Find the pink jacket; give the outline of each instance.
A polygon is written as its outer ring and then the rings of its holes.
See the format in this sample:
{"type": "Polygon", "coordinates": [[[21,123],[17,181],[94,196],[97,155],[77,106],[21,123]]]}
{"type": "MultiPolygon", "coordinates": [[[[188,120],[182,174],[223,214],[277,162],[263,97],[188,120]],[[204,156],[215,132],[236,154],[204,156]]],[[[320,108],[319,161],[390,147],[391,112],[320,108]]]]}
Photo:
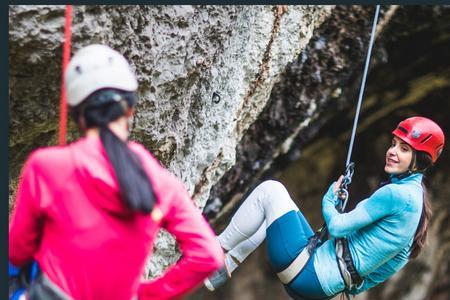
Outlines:
{"type": "Polygon", "coordinates": [[[130,141],[129,146],[138,156],[153,185],[158,203],[150,216],[131,213],[120,198],[118,184],[99,138],[89,136],[65,147],[50,147],[34,151],[24,166],[9,229],[9,260],[13,265],[22,266],[35,258],[43,271],[53,282],[74,299],[87,300],[128,300],[138,295],[140,300],[151,299],[171,299],[180,297],[201,283],[203,279],[223,265],[223,253],[214,233],[192,201],[182,183],[159,164],[155,158],[139,144],[130,141]],[[159,228],[163,228],[175,236],[182,254],[180,259],[160,277],[150,281],[141,281],[146,260],[152,250],[153,243],[159,228]]]}

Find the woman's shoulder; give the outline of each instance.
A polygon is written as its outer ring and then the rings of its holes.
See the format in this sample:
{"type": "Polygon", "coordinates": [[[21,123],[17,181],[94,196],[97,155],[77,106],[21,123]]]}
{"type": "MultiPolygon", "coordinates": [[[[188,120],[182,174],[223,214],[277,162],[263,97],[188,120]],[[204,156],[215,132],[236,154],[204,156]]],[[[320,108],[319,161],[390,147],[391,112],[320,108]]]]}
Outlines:
{"type": "Polygon", "coordinates": [[[404,197],[408,195],[415,194],[422,195],[423,189],[420,183],[418,184],[417,184],[413,181],[409,182],[404,182],[394,183],[387,185],[387,186],[395,196],[400,197],[404,197]]]}
{"type": "Polygon", "coordinates": [[[53,186],[64,183],[73,170],[69,148],[68,146],[52,146],[50,147],[43,147],[32,151],[27,158],[21,172],[22,176],[25,174],[34,174],[41,184],[49,184],[53,186]]]}
{"type": "Polygon", "coordinates": [[[377,197],[388,198],[388,199],[394,197],[397,187],[395,186],[396,185],[391,183],[389,184],[384,185],[376,190],[373,194],[373,195],[377,197]]]}
{"type": "Polygon", "coordinates": [[[36,167],[42,166],[43,167],[50,167],[54,170],[60,163],[67,162],[68,158],[70,154],[67,146],[50,146],[48,147],[43,147],[33,150],[29,155],[27,159],[26,164],[36,167]]]}
{"type": "Polygon", "coordinates": [[[385,209],[391,209],[395,210],[399,207],[403,207],[405,200],[404,194],[401,190],[398,185],[391,183],[383,186],[379,188],[371,195],[370,199],[372,200],[371,202],[378,206],[379,204],[385,209]]]}
{"type": "Polygon", "coordinates": [[[384,202],[399,211],[401,211],[406,208],[410,204],[412,199],[422,196],[421,192],[417,189],[413,188],[409,185],[403,184],[392,183],[384,186],[377,190],[374,194],[377,194],[378,198],[381,198],[385,200],[384,202]]]}

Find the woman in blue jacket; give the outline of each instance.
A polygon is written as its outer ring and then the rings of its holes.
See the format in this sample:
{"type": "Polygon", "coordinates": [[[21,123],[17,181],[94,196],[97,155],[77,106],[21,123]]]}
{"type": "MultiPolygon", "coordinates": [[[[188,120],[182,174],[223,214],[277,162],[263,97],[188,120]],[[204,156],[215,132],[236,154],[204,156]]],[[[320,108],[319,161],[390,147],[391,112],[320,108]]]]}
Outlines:
{"type": "Polygon", "coordinates": [[[347,213],[341,213],[335,208],[340,200],[337,195],[343,176],[330,186],[322,201],[322,211],[331,239],[319,244],[309,260],[304,249],[314,234],[306,219],[290,197],[285,187],[277,181],[265,181],[255,188],[242,204],[226,228],[218,237],[220,244],[226,252],[226,266],[205,281],[206,287],[212,291],[224,283],[239,264],[267,238],[269,261],[278,274],[290,296],[296,299],[327,299],[343,291],[352,294],[358,294],[384,281],[402,268],[410,258],[415,258],[424,246],[431,212],[431,208],[422,181],[424,171],[435,163],[443,148],[445,139],[441,128],[431,120],[421,117],[412,117],[401,122],[393,132],[392,142],[386,153],[385,172],[390,175],[390,182],[377,190],[368,198],[360,202],[355,209],[347,213]]]}

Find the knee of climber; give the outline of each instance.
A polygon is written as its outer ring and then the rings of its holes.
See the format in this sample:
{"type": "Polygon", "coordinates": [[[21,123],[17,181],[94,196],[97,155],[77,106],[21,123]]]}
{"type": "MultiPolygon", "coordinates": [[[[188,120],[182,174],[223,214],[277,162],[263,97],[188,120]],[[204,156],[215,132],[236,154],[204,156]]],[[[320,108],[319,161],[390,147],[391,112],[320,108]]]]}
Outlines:
{"type": "Polygon", "coordinates": [[[286,188],[281,182],[274,180],[266,180],[260,184],[261,188],[263,189],[266,194],[275,196],[279,197],[279,196],[288,194],[288,192],[286,188]]]}

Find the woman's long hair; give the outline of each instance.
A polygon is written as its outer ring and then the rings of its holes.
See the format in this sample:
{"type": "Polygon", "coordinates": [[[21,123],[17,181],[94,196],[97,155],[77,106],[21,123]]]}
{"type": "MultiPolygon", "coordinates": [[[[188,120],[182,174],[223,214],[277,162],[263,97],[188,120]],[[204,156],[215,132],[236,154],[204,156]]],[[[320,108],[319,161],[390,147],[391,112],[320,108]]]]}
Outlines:
{"type": "MultiPolygon", "coordinates": [[[[424,180],[425,175],[422,180],[423,194],[423,204],[421,216],[418,226],[415,233],[412,245],[410,249],[410,258],[413,259],[417,257],[426,243],[427,236],[428,232],[428,228],[432,214],[432,209],[424,180]]],[[[432,165],[432,160],[430,156],[426,153],[421,151],[415,151],[415,155],[414,159],[415,161],[413,169],[418,170],[416,171],[422,173],[426,171],[426,169],[432,165]]]]}
{"type": "Polygon", "coordinates": [[[98,127],[100,131],[100,136],[103,146],[112,165],[119,184],[120,192],[123,200],[128,207],[133,211],[149,214],[155,205],[156,199],[151,182],[143,168],[137,155],[130,150],[125,142],[118,137],[109,129],[108,124],[113,121],[126,114],[130,108],[134,106],[136,102],[136,94],[133,92],[127,92],[114,89],[104,89],[96,91],[92,94],[79,105],[71,109],[72,116],[77,124],[84,129],[98,127]]]}

